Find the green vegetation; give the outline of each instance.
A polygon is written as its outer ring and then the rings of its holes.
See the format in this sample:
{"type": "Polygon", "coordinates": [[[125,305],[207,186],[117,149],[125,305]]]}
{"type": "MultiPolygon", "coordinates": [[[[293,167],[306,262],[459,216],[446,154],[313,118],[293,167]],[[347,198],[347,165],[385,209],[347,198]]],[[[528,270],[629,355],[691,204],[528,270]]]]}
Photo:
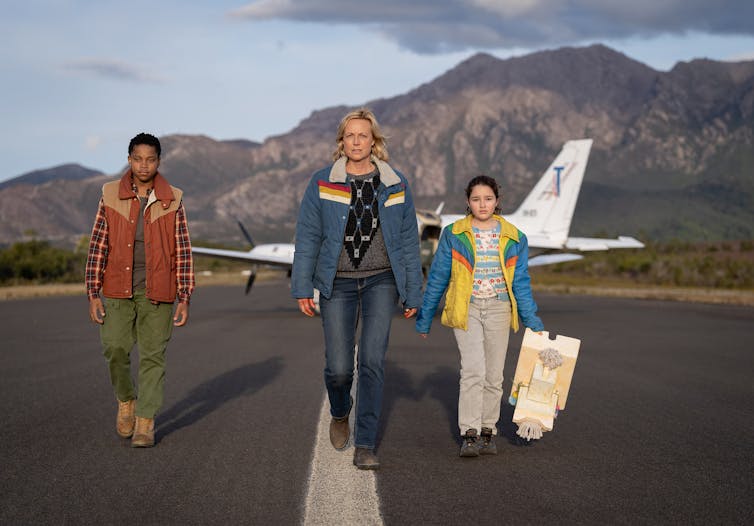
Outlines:
{"type": "MultiPolygon", "coordinates": [[[[668,242],[649,243],[645,249],[588,253],[583,260],[541,267],[533,267],[530,271],[536,285],[607,285],[627,287],[639,285],[647,286],[716,288],[735,290],[754,290],[754,240],[693,243],[675,240],[668,242]]],[[[9,285],[83,282],[88,238],[83,236],[73,251],[55,247],[45,241],[33,240],[17,243],[0,251],[0,285],[9,285]]],[[[250,264],[215,258],[195,257],[195,268],[197,273],[208,270],[215,272],[236,272],[249,268],[250,264]]],[[[203,247],[212,243],[202,242],[203,247]]]]}
{"type": "Polygon", "coordinates": [[[82,238],[74,251],[54,247],[48,242],[35,239],[28,241],[18,242],[5,249],[0,250],[0,285],[60,283],[83,282],[87,245],[88,239],[82,238]]]}
{"type": "Polygon", "coordinates": [[[754,240],[728,241],[713,243],[693,243],[674,240],[663,243],[651,243],[641,250],[619,250],[586,254],[583,260],[542,267],[533,267],[531,273],[535,281],[544,284],[565,283],[632,285],[717,288],[742,290],[754,288],[754,240]]]}

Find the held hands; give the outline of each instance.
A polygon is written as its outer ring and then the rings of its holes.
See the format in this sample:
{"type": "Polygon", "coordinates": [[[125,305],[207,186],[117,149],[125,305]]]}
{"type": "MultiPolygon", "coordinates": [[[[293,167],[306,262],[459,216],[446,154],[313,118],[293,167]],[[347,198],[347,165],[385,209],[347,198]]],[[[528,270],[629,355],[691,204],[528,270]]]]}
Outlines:
{"type": "MultiPolygon", "coordinates": [[[[404,318],[408,319],[412,317],[417,313],[418,309],[416,308],[406,308],[408,309],[404,309],[404,318]]],[[[423,339],[427,339],[428,334],[424,334],[420,333],[420,335],[423,339]]]]}

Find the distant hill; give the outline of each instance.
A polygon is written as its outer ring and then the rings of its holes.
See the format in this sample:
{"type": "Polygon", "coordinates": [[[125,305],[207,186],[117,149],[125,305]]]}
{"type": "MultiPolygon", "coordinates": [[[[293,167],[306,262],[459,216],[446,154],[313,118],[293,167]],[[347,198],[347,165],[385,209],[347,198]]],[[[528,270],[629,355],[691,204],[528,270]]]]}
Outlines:
{"type": "MultiPolygon", "coordinates": [[[[659,72],[602,45],[579,48],[565,48],[504,60],[477,53],[439,77],[402,95],[364,102],[375,111],[387,135],[391,163],[408,176],[418,205],[430,208],[445,200],[448,213],[463,210],[462,190],[469,178],[482,172],[494,176],[503,184],[503,212],[512,212],[566,140],[589,137],[595,141],[572,228],[572,235],[623,234],[660,239],[716,240],[754,238],[754,62],[727,63],[702,60],[678,63],[670,72],[659,72]]],[[[261,144],[243,140],[219,141],[203,136],[173,135],[163,137],[162,171],[172,183],[183,188],[193,237],[243,243],[234,219],[242,219],[258,241],[289,239],[293,232],[298,204],[310,174],[330,161],[338,121],[352,107],[340,106],[315,111],[289,133],[269,138],[261,144]]],[[[89,232],[103,175],[88,178],[35,184],[34,193],[11,186],[0,188],[0,243],[17,239],[28,226],[30,210],[43,215],[33,227],[40,236],[70,237],[89,232]]]]}
{"type": "Polygon", "coordinates": [[[77,164],[70,163],[57,166],[51,168],[33,171],[0,183],[0,190],[17,184],[38,185],[54,180],[77,180],[86,179],[103,173],[77,164]]]}

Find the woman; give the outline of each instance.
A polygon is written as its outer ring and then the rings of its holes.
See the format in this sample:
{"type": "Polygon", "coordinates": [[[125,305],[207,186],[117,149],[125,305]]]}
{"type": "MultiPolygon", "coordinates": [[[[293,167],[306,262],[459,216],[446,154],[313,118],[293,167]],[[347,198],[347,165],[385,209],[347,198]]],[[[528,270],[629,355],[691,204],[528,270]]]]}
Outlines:
{"type": "Polygon", "coordinates": [[[347,113],[338,127],[334,163],[314,174],[303,197],[297,223],[294,261],[291,280],[293,297],[297,299],[301,311],[308,316],[314,316],[314,288],[320,291],[320,309],[324,331],[326,363],[324,377],[331,410],[330,439],[335,449],[345,449],[349,440],[348,417],[354,402],[350,394],[353,378],[355,337],[358,321],[361,316],[362,329],[358,347],[358,390],[355,402],[356,408],[354,464],[360,469],[378,469],[379,462],[374,452],[383,393],[384,361],[395,304],[399,298],[405,319],[412,317],[420,304],[422,279],[416,216],[412,199],[405,177],[389,166],[386,143],[373,112],[363,108],[347,113]]]}

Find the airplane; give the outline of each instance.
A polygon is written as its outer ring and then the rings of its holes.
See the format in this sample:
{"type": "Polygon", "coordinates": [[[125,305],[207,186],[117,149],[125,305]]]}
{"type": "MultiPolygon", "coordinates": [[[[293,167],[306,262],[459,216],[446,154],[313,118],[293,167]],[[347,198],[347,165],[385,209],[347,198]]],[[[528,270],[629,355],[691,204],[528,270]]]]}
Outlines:
{"type": "MultiPolygon", "coordinates": [[[[644,244],[632,237],[620,236],[614,239],[574,237],[568,235],[592,144],[592,139],[568,140],[557,156],[515,212],[502,216],[527,235],[530,251],[529,267],[583,259],[583,255],[562,251],[573,250],[583,252],[630,248],[643,248],[644,244]]],[[[263,265],[291,270],[295,247],[293,243],[277,243],[256,245],[240,221],[239,226],[252,248],[247,251],[192,247],[193,254],[245,261],[253,265],[246,287],[246,294],[252,288],[258,266],[263,265]]],[[[464,216],[456,214],[441,214],[445,203],[441,203],[435,211],[416,209],[423,271],[427,273],[443,228],[464,216]]]]}
{"type": "MultiPolygon", "coordinates": [[[[614,239],[575,237],[568,236],[579,193],[581,188],[593,139],[568,140],[557,156],[515,212],[503,217],[527,235],[530,252],[529,266],[545,265],[582,259],[583,255],[558,251],[575,250],[583,252],[625,248],[643,248],[644,244],[632,237],[620,236],[614,239]]],[[[440,214],[445,203],[441,203],[434,212],[423,212],[431,218],[433,227],[440,221],[439,230],[466,216],[457,214],[440,214]]]]}
{"type": "Polygon", "coordinates": [[[271,266],[286,269],[290,276],[295,248],[293,243],[276,243],[256,245],[251,236],[241,222],[237,221],[241,230],[251,247],[249,251],[242,251],[226,249],[218,249],[192,246],[192,253],[195,254],[248,262],[253,265],[245,288],[245,294],[248,294],[253,285],[259,265],[271,266]]]}

